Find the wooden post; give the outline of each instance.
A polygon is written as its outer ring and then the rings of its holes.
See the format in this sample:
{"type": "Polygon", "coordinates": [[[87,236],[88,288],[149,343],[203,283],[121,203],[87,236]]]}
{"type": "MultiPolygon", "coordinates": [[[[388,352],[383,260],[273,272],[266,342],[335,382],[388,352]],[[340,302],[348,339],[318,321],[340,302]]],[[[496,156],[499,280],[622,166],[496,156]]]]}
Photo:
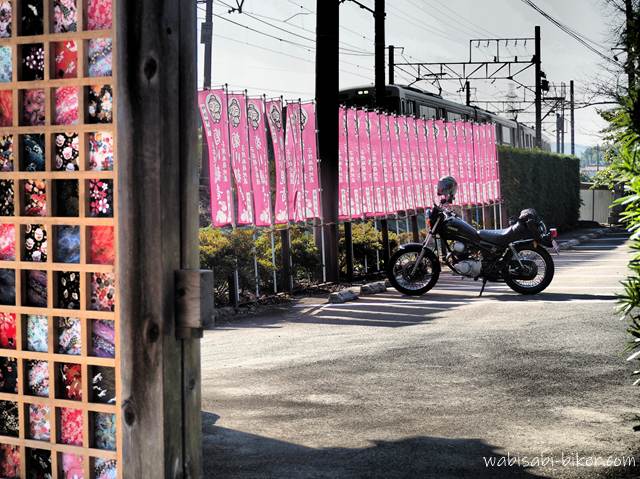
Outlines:
{"type": "Polygon", "coordinates": [[[381,227],[383,253],[384,267],[386,268],[389,263],[390,253],[389,233],[388,224],[388,220],[385,218],[380,221],[381,227]]]}
{"type": "Polygon", "coordinates": [[[346,277],[347,282],[352,282],[354,277],[354,261],[353,246],[352,227],[352,223],[348,221],[344,223],[345,246],[346,262],[346,277]]]}
{"type": "Polygon", "coordinates": [[[291,266],[290,234],[289,228],[280,230],[281,238],[281,247],[282,269],[283,278],[282,281],[282,291],[291,292],[293,288],[293,280],[291,266]]]}
{"type": "Polygon", "coordinates": [[[122,425],[123,446],[121,466],[125,477],[201,477],[200,390],[199,347],[197,340],[180,340],[176,338],[175,293],[175,272],[181,269],[197,267],[197,205],[196,102],[195,37],[196,5],[193,1],[159,2],[152,0],[122,0],[115,16],[119,46],[116,58],[119,86],[118,102],[119,120],[117,125],[120,192],[120,216],[119,241],[122,246],[118,262],[121,297],[121,349],[122,425]]]}
{"type": "Polygon", "coordinates": [[[417,213],[410,215],[410,217],[411,229],[413,242],[418,243],[420,240],[419,230],[418,219],[417,213]]]}

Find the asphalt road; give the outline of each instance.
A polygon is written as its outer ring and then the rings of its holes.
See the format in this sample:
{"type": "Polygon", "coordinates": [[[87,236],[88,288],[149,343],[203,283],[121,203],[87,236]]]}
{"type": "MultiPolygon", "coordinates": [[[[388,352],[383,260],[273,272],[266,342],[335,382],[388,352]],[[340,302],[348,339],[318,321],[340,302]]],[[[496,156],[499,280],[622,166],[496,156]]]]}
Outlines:
{"type": "Polygon", "coordinates": [[[435,290],[418,299],[402,297],[394,291],[342,305],[327,305],[313,299],[290,309],[285,315],[255,318],[207,331],[203,343],[203,411],[205,477],[228,478],[632,478],[640,478],[640,433],[632,432],[635,414],[640,411],[639,391],[631,386],[631,366],[624,361],[625,326],[613,311],[630,252],[623,236],[615,235],[596,240],[556,257],[556,277],[546,292],[534,298],[520,297],[502,285],[489,286],[481,299],[478,295],[480,284],[444,275],[435,290]],[[638,466],[616,467],[616,462],[632,455],[638,466]]]}

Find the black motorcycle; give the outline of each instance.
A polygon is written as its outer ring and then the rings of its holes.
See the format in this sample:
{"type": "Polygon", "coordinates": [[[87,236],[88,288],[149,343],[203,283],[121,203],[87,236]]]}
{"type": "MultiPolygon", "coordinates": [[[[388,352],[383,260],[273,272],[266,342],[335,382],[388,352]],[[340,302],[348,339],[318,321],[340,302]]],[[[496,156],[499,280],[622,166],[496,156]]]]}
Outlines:
{"type": "Polygon", "coordinates": [[[437,282],[441,271],[441,260],[457,275],[483,281],[480,296],[484,292],[487,281],[504,282],[514,291],[528,295],[537,294],[546,289],[554,277],[554,262],[546,247],[553,248],[557,254],[558,248],[555,238],[558,232],[554,229],[548,230],[533,208],[524,210],[509,228],[498,230],[477,230],[462,219],[449,207],[457,191],[457,181],[452,177],[445,177],[438,183],[438,195],[444,196],[441,205],[436,205],[426,212],[429,233],[423,243],[412,243],[401,246],[391,257],[387,269],[387,276],[392,285],[400,292],[407,295],[421,295],[432,289],[437,282]]]}

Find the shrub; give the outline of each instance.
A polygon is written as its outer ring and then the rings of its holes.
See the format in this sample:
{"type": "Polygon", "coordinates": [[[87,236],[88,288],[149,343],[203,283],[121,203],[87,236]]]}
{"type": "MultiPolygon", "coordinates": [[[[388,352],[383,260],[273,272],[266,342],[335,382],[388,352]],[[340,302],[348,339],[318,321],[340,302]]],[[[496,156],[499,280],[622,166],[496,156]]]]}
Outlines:
{"type": "Polygon", "coordinates": [[[576,157],[555,154],[540,150],[527,150],[501,146],[499,150],[499,159],[502,195],[509,215],[517,215],[523,208],[535,208],[544,219],[548,226],[563,228],[570,228],[576,225],[579,219],[580,197],[580,184],[579,161],[576,157]]]}

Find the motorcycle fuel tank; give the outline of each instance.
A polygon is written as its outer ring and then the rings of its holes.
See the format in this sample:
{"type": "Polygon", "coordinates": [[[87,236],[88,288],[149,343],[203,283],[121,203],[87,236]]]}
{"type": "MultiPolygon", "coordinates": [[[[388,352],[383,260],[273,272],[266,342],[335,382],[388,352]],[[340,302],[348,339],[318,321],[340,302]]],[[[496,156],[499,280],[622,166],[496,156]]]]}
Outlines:
{"type": "Polygon", "coordinates": [[[444,227],[446,236],[450,238],[452,237],[465,238],[471,240],[478,241],[478,233],[476,229],[461,219],[456,217],[453,217],[446,220],[444,227]]]}

